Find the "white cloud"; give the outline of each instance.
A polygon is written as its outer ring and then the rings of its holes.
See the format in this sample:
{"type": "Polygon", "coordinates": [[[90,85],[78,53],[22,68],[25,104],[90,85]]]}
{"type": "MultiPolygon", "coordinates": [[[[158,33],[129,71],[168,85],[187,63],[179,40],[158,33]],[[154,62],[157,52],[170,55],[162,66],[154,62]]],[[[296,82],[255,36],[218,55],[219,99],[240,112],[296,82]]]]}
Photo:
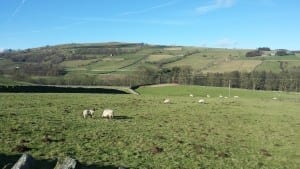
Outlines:
{"type": "Polygon", "coordinates": [[[228,38],[224,38],[219,40],[214,44],[218,47],[225,48],[236,48],[236,47],[238,44],[238,42],[234,40],[228,38]]]}
{"type": "Polygon", "coordinates": [[[228,8],[232,7],[235,3],[235,0],[214,0],[211,4],[198,7],[199,8],[196,8],[197,13],[202,14],[203,14],[219,9],[224,8],[228,8]]]}
{"type": "Polygon", "coordinates": [[[1,53],[5,50],[3,48],[0,48],[0,53],[1,53]]]}
{"type": "Polygon", "coordinates": [[[14,11],[12,15],[13,18],[21,9],[26,2],[26,0],[21,0],[21,2],[20,3],[14,11]]]}

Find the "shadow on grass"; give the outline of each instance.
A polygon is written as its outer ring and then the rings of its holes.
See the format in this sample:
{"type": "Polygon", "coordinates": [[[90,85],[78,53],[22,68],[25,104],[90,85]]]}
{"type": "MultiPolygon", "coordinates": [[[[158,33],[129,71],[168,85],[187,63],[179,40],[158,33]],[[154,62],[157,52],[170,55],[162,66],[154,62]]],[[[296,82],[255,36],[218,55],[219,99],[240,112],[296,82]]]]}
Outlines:
{"type": "MultiPolygon", "coordinates": [[[[5,168],[10,169],[18,160],[22,155],[22,154],[13,155],[9,155],[3,154],[0,153],[0,169],[5,168]]],[[[33,165],[31,169],[52,169],[55,167],[57,160],[36,159],[35,159],[34,162],[34,167],[33,165]]],[[[79,162],[79,163],[76,168],[77,169],[118,169],[119,167],[111,165],[106,166],[98,165],[86,165],[82,163],[79,162]]]]}
{"type": "Polygon", "coordinates": [[[133,117],[125,116],[114,116],[113,119],[116,120],[124,120],[133,119],[133,117]]]}

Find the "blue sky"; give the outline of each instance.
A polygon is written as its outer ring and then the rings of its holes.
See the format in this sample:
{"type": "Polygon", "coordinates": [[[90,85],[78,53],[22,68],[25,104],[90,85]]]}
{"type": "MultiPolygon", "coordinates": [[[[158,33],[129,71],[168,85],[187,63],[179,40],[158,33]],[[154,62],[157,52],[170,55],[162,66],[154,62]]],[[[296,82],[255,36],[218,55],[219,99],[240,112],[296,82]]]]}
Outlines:
{"type": "Polygon", "coordinates": [[[273,48],[300,49],[300,11],[300,0],[0,0],[0,50],[11,48],[14,49],[23,49],[48,45],[52,45],[68,43],[105,42],[117,41],[120,42],[142,42],[152,44],[197,46],[231,48],[255,48],[265,46],[273,48]]]}

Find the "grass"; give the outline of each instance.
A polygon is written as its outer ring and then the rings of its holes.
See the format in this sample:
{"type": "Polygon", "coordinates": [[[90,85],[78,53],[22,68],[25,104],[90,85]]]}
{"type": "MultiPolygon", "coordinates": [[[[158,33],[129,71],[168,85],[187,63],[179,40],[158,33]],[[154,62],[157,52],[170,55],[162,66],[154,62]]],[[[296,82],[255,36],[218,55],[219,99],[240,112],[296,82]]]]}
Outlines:
{"type": "Polygon", "coordinates": [[[87,60],[77,60],[65,61],[61,63],[60,64],[60,65],[68,68],[69,67],[78,67],[87,65],[92,63],[98,60],[96,59],[91,59],[87,60]]]}
{"type": "Polygon", "coordinates": [[[171,68],[175,66],[191,66],[193,69],[198,70],[204,69],[210,65],[211,65],[217,60],[209,59],[205,59],[202,55],[196,54],[195,54],[187,57],[178,61],[169,64],[163,65],[166,67],[171,68]]]}
{"type": "Polygon", "coordinates": [[[267,71],[267,72],[271,71],[275,73],[280,73],[281,71],[280,67],[280,63],[277,61],[265,61],[261,64],[259,65],[254,69],[257,71],[267,71]]]}
{"type": "MultiPolygon", "coordinates": [[[[227,95],[229,91],[225,88],[200,87],[196,86],[175,86],[171,87],[143,87],[137,90],[142,95],[66,94],[0,94],[1,105],[0,114],[0,153],[11,157],[21,153],[16,150],[17,146],[23,145],[30,148],[29,153],[38,159],[50,159],[70,155],[86,165],[93,165],[99,168],[106,166],[123,166],[131,168],[288,168],[295,169],[300,165],[299,134],[300,117],[298,112],[299,104],[299,94],[293,93],[271,92],[260,92],[245,90],[232,89],[231,95],[240,95],[240,99],[220,99],[218,94],[227,95]],[[112,120],[100,119],[100,113],[105,107],[114,109],[116,118],[112,120]],[[84,108],[97,108],[95,118],[83,119],[81,113],[84,108]],[[198,99],[206,96],[209,93],[212,98],[205,98],[206,104],[197,104],[198,99]],[[167,97],[171,99],[171,104],[162,104],[163,99],[167,97]],[[187,96],[191,93],[195,94],[194,98],[187,96]],[[271,100],[275,95],[279,100],[271,100]],[[45,135],[50,136],[45,140],[45,135]]],[[[0,160],[0,168],[7,162],[0,160]]]]}
{"type": "Polygon", "coordinates": [[[299,70],[300,65],[300,61],[298,60],[266,60],[262,62],[263,63],[259,65],[254,69],[257,71],[271,71],[276,73],[280,73],[282,71],[280,67],[280,62],[284,63],[284,64],[286,68],[284,69],[291,70],[299,70]]]}
{"type": "Polygon", "coordinates": [[[227,72],[236,71],[245,72],[249,72],[253,71],[256,67],[262,63],[262,61],[256,60],[232,60],[228,61],[223,61],[222,63],[216,64],[209,68],[204,71],[207,72],[227,72]]]}
{"type": "Polygon", "coordinates": [[[176,57],[172,55],[168,55],[164,54],[165,55],[152,55],[148,56],[148,59],[147,57],[146,61],[153,62],[157,62],[162,60],[169,59],[174,57],[176,57]]]}

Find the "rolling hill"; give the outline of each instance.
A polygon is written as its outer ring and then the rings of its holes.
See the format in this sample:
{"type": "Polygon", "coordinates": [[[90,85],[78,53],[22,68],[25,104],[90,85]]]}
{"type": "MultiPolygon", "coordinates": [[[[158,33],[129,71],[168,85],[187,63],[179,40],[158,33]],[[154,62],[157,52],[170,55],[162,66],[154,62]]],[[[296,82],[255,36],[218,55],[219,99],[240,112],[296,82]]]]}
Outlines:
{"type": "Polygon", "coordinates": [[[282,72],[283,70],[300,72],[300,54],[285,56],[271,56],[270,54],[258,57],[247,58],[245,55],[250,49],[231,49],[209,48],[196,47],[174,46],[150,45],[142,43],[123,43],[113,42],[111,43],[72,44],[68,44],[53,46],[48,46],[23,50],[8,50],[0,54],[0,75],[4,76],[2,78],[9,78],[13,76],[22,76],[17,79],[25,82],[30,75],[30,79],[39,79],[39,81],[53,79],[55,82],[62,78],[67,79],[73,79],[87,77],[94,79],[102,79],[102,81],[124,81],[124,76],[134,76],[143,70],[158,72],[162,70],[169,70],[175,67],[189,67],[195,72],[204,72],[223,73],[235,71],[243,72],[262,71],[282,72]]]}

